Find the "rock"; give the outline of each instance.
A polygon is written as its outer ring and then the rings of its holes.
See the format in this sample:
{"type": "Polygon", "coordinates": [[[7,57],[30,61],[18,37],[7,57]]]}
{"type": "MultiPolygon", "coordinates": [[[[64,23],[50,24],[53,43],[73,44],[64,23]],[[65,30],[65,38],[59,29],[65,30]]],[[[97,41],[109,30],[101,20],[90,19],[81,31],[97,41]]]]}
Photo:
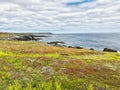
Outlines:
{"type": "Polygon", "coordinates": [[[108,48],[104,48],[104,50],[102,51],[107,52],[117,52],[117,50],[112,49],[108,48]]]}
{"type": "Polygon", "coordinates": [[[47,66],[43,66],[45,67],[42,67],[41,73],[47,75],[54,75],[55,73],[55,71],[53,67],[47,66]]]}
{"type": "Polygon", "coordinates": [[[55,41],[51,42],[48,42],[48,44],[60,44],[58,43],[66,44],[64,42],[60,41],[55,41]]]}
{"type": "Polygon", "coordinates": [[[67,47],[69,48],[73,48],[75,47],[69,46],[67,47]]]}
{"type": "Polygon", "coordinates": [[[83,47],[76,46],[72,47],[74,46],[68,46],[68,48],[72,48],[79,49],[83,49],[83,47]]]}
{"type": "Polygon", "coordinates": [[[73,48],[79,49],[83,49],[83,47],[76,46],[73,48]]]}
{"type": "Polygon", "coordinates": [[[17,36],[12,39],[14,40],[27,41],[33,40],[37,41],[38,39],[33,37],[32,35],[25,35],[21,36],[17,36]]]}
{"type": "Polygon", "coordinates": [[[46,44],[54,45],[55,46],[60,45],[64,45],[65,43],[61,41],[52,41],[54,42],[49,42],[46,44]]]}
{"type": "Polygon", "coordinates": [[[90,48],[90,50],[95,50],[92,48],[90,48]]]}
{"type": "Polygon", "coordinates": [[[41,35],[30,35],[33,37],[49,37],[51,36],[41,35]]]}

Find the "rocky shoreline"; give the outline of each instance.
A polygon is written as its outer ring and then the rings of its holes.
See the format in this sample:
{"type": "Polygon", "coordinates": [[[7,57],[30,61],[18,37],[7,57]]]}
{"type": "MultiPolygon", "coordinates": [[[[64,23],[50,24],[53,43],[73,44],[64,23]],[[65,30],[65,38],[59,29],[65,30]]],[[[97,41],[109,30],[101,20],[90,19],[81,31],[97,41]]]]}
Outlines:
{"type": "MultiPolygon", "coordinates": [[[[42,40],[43,37],[51,37],[49,36],[53,33],[11,33],[14,34],[12,37],[2,38],[0,38],[0,40],[11,40],[24,41],[38,41],[42,40]]],[[[61,41],[54,41],[50,42],[46,42],[48,45],[60,47],[74,48],[77,49],[86,49],[84,47],[76,46],[67,46],[65,42],[61,41]]],[[[119,51],[109,48],[105,48],[104,47],[103,52],[117,52],[119,51]]],[[[90,48],[90,50],[96,50],[94,48],[90,48]]]]}
{"type": "MultiPolygon", "coordinates": [[[[69,46],[65,45],[65,42],[59,41],[52,41],[54,42],[49,42],[46,44],[51,45],[60,47],[64,47],[77,49],[86,49],[84,47],[76,46],[69,46]]],[[[103,52],[117,52],[119,51],[109,48],[105,48],[104,47],[103,52]]],[[[90,50],[94,50],[96,49],[90,48],[90,50]]]]}

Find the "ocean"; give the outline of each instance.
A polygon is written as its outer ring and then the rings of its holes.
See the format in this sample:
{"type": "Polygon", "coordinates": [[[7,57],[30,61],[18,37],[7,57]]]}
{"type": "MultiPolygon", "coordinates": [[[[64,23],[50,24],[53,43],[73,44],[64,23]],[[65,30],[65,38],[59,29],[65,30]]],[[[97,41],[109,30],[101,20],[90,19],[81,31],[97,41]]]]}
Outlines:
{"type": "Polygon", "coordinates": [[[41,39],[43,39],[42,41],[46,42],[57,41],[61,41],[65,42],[65,44],[69,46],[69,45],[72,46],[78,46],[83,47],[88,49],[93,48],[97,50],[103,50],[103,48],[109,48],[114,49],[120,51],[120,33],[80,33],[78,34],[54,34],[48,35],[51,37],[45,37],[41,39]]]}

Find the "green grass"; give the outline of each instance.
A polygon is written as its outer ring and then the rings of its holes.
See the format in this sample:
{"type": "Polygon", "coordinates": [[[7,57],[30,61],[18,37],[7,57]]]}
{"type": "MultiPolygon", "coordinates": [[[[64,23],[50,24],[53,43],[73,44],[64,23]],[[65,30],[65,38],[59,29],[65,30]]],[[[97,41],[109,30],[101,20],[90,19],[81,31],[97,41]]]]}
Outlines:
{"type": "Polygon", "coordinates": [[[24,86],[20,85],[19,81],[15,80],[17,81],[14,81],[14,84],[10,84],[7,88],[9,90],[62,90],[61,85],[60,83],[56,81],[55,82],[49,81],[51,82],[42,82],[36,83],[30,82],[28,83],[24,86]]]}
{"type": "Polygon", "coordinates": [[[110,53],[98,51],[94,51],[85,49],[80,49],[64,48],[49,46],[43,43],[38,42],[34,42],[14,41],[5,41],[1,40],[0,43],[0,90],[120,90],[120,84],[119,86],[120,78],[120,54],[114,53],[110,53]]]}

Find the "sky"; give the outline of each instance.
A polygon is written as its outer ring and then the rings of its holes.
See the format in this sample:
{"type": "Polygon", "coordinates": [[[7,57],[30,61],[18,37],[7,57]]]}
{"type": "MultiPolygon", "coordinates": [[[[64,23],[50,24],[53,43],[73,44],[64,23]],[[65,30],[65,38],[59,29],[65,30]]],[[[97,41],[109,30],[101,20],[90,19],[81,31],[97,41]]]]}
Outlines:
{"type": "Polygon", "coordinates": [[[0,32],[43,32],[62,33],[78,33],[93,32],[120,32],[120,0],[0,0],[0,32]]]}

